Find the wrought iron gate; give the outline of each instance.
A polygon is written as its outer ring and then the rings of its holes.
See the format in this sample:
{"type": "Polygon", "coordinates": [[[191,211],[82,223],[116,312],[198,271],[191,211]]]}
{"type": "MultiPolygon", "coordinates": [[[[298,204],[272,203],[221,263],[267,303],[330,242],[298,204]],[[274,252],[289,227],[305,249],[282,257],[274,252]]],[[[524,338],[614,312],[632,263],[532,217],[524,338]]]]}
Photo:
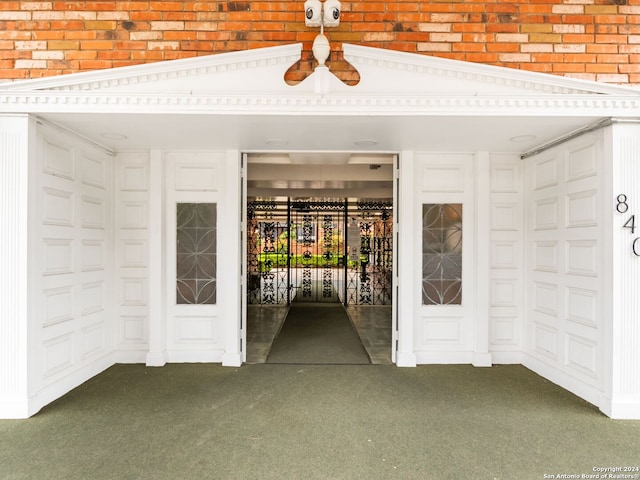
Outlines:
{"type": "Polygon", "coordinates": [[[391,305],[392,251],[392,202],[385,200],[310,199],[252,199],[248,200],[247,256],[248,304],[290,304],[295,301],[310,302],[340,302],[346,305],[391,305]]]}

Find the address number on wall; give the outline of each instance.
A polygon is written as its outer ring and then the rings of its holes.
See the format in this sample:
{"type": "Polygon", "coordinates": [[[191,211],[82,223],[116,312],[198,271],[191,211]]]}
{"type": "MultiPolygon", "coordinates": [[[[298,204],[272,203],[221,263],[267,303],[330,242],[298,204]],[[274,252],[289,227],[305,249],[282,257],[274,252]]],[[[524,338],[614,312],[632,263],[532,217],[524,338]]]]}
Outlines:
{"type": "MultiPolygon", "coordinates": [[[[616,198],[617,203],[616,206],[616,211],[620,214],[625,214],[629,212],[628,198],[626,194],[619,194],[616,198]]],[[[634,235],[636,228],[636,221],[635,214],[631,214],[627,220],[623,225],[622,228],[626,228],[629,229],[631,234],[634,235]]],[[[632,248],[632,253],[636,256],[640,256],[640,236],[633,239],[631,246],[632,248]]]]}

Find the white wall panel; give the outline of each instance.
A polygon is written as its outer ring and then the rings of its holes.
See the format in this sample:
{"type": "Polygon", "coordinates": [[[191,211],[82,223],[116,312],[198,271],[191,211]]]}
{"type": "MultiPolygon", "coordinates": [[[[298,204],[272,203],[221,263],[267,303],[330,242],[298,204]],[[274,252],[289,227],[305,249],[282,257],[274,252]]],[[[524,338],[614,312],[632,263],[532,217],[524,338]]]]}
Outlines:
{"type": "Polygon", "coordinates": [[[176,329],[175,338],[176,343],[184,343],[188,344],[201,343],[213,344],[218,343],[218,330],[215,325],[216,317],[199,317],[195,316],[183,317],[177,316],[175,319],[175,325],[176,329]]]}
{"type": "Polygon", "coordinates": [[[558,272],[558,244],[557,240],[545,240],[543,241],[538,241],[534,242],[533,259],[533,269],[537,271],[546,272],[558,272]]]}
{"type": "Polygon", "coordinates": [[[44,316],[42,326],[47,327],[62,322],[72,320],[74,316],[74,311],[73,286],[66,286],[58,288],[43,291],[44,297],[44,316]]]}
{"type": "Polygon", "coordinates": [[[519,204],[514,203],[510,204],[506,203],[493,203],[491,206],[491,229],[494,231],[502,230],[517,231],[521,220],[520,209],[519,204]]]}
{"type": "Polygon", "coordinates": [[[121,317],[121,325],[118,342],[121,345],[131,345],[135,347],[139,347],[147,344],[148,340],[147,316],[123,315],[121,317]]]}
{"type": "Polygon", "coordinates": [[[590,399],[598,398],[603,380],[597,365],[602,349],[602,299],[604,283],[602,233],[598,227],[602,224],[602,204],[606,202],[603,192],[602,166],[603,134],[599,130],[560,145],[542,154],[526,160],[527,237],[529,246],[526,258],[526,325],[525,364],[539,373],[590,399]]]}
{"type": "Polygon", "coordinates": [[[120,362],[144,362],[149,346],[149,272],[148,268],[149,256],[149,152],[126,152],[118,155],[116,159],[115,178],[116,203],[115,207],[116,237],[116,256],[115,261],[118,273],[117,288],[119,293],[118,322],[116,337],[116,344],[120,354],[120,362]]]}
{"type": "Polygon", "coordinates": [[[57,144],[55,141],[49,138],[44,138],[44,148],[43,171],[48,174],[71,180],[75,179],[75,172],[74,151],[70,146],[57,144]]]}
{"type": "Polygon", "coordinates": [[[176,191],[215,191],[219,189],[220,174],[219,173],[219,166],[206,160],[198,160],[197,156],[202,157],[202,154],[193,154],[194,158],[187,163],[177,163],[175,166],[175,187],[176,191]]]}
{"type": "Polygon", "coordinates": [[[463,343],[460,330],[461,326],[462,318],[450,317],[445,317],[441,318],[433,317],[434,318],[423,319],[423,324],[422,329],[423,335],[422,342],[428,345],[434,345],[459,344],[463,343]]]}
{"type": "Polygon", "coordinates": [[[492,345],[512,345],[517,335],[516,329],[520,322],[518,317],[500,317],[495,315],[492,317],[491,338],[490,338],[492,345]]]}
{"type": "Polygon", "coordinates": [[[73,265],[74,263],[74,240],[71,238],[43,238],[44,249],[43,264],[43,275],[57,275],[61,274],[72,273],[74,269],[73,265]]]}
{"type": "Polygon", "coordinates": [[[536,162],[533,169],[533,175],[534,179],[533,186],[534,191],[554,186],[558,184],[559,172],[558,157],[552,156],[549,158],[544,158],[536,162]]]}
{"type": "Polygon", "coordinates": [[[566,164],[566,178],[568,182],[579,180],[588,177],[598,175],[597,164],[597,144],[594,138],[590,138],[586,144],[577,144],[568,149],[566,153],[567,157],[566,164]]]}
{"type": "Polygon", "coordinates": [[[597,290],[590,290],[572,287],[567,287],[567,302],[566,311],[568,320],[582,324],[594,328],[598,327],[598,306],[597,302],[598,294],[597,290]]]}
{"type": "MultiPolygon", "coordinates": [[[[450,305],[422,305],[422,268],[412,268],[413,279],[411,283],[416,289],[412,296],[415,300],[415,329],[414,346],[417,363],[440,363],[452,361],[452,357],[458,361],[483,363],[490,362],[488,351],[488,311],[482,317],[474,314],[477,300],[475,275],[476,241],[476,229],[475,220],[476,204],[474,178],[475,156],[470,154],[414,152],[412,172],[402,173],[412,178],[412,187],[415,191],[413,211],[415,216],[413,222],[415,230],[410,234],[416,237],[413,258],[422,262],[422,213],[424,204],[462,204],[462,304],[450,305]],[[485,342],[477,342],[476,338],[487,338],[485,342]]],[[[488,246],[484,257],[488,266],[488,246]]],[[[488,304],[488,299],[483,297],[483,305],[488,304]]],[[[489,193],[485,184],[483,193],[489,193]]],[[[487,175],[490,166],[486,163],[487,175]]]]}
{"type": "Polygon", "coordinates": [[[558,197],[550,197],[535,201],[534,222],[534,230],[545,230],[558,228],[558,197]]]}
{"type": "Polygon", "coordinates": [[[105,263],[104,240],[100,239],[82,239],[81,267],[82,271],[86,272],[90,271],[103,270],[105,267],[105,263]]]}
{"type": "Polygon", "coordinates": [[[597,190],[592,190],[577,192],[568,194],[566,200],[567,211],[566,215],[567,227],[578,227],[597,226],[597,190]]]}
{"type": "Polygon", "coordinates": [[[122,295],[121,305],[126,306],[147,306],[147,278],[121,277],[122,295]]]}
{"type": "Polygon", "coordinates": [[[102,158],[90,155],[85,152],[80,152],[81,171],[82,181],[83,184],[103,189],[106,187],[106,181],[107,177],[106,172],[106,161],[102,158]]]}
{"type": "Polygon", "coordinates": [[[74,196],[72,192],[59,190],[53,188],[43,187],[43,223],[47,225],[73,226],[74,222],[74,196]]]}
{"type": "Polygon", "coordinates": [[[81,330],[82,334],[82,338],[81,342],[82,348],[82,357],[83,359],[100,354],[105,351],[105,341],[106,335],[104,329],[104,322],[98,322],[96,323],[85,327],[81,330]]]}
{"type": "MultiPolygon", "coordinates": [[[[196,361],[219,362],[230,365],[239,365],[243,359],[240,350],[240,313],[239,309],[240,281],[238,267],[241,263],[239,231],[240,205],[239,181],[240,161],[238,153],[222,151],[171,151],[162,154],[166,167],[166,196],[164,206],[164,227],[166,246],[165,280],[166,342],[168,361],[196,361]],[[176,304],[176,207],[177,203],[215,203],[217,212],[216,239],[217,251],[226,253],[218,256],[217,304],[212,305],[200,304],[196,305],[176,304]]],[[[161,338],[150,331],[152,346],[150,350],[156,360],[157,341],[161,338]]],[[[161,328],[160,324],[155,324],[155,328],[161,328]]]]}
{"type": "Polygon", "coordinates": [[[86,196],[82,196],[81,201],[81,226],[84,228],[90,228],[103,229],[105,226],[105,208],[103,199],[86,196]]]}
{"type": "Polygon", "coordinates": [[[594,277],[597,276],[598,256],[598,245],[596,240],[568,240],[566,243],[566,272],[573,275],[590,276],[594,277]]]}
{"type": "Polygon", "coordinates": [[[490,307],[515,307],[519,305],[518,298],[518,286],[519,282],[517,279],[501,278],[493,278],[490,282],[491,287],[490,288],[491,296],[490,307]]]}
{"type": "MultiPolygon", "coordinates": [[[[522,193],[523,187],[523,161],[517,156],[492,154],[490,165],[490,203],[491,207],[490,240],[491,257],[489,287],[489,320],[490,336],[489,341],[493,352],[501,352],[503,361],[507,358],[518,358],[522,338],[524,298],[523,294],[524,256],[524,218],[522,193]]],[[[555,178],[555,173],[543,172],[539,175],[545,178],[555,178]]]]}
{"type": "Polygon", "coordinates": [[[493,240],[491,243],[491,268],[495,270],[508,269],[519,269],[521,266],[521,244],[516,240],[493,240]]]}
{"type": "Polygon", "coordinates": [[[141,239],[127,239],[121,241],[122,257],[120,266],[123,268],[143,268],[147,266],[148,250],[148,241],[141,239]]]}
{"type": "Polygon", "coordinates": [[[119,160],[122,162],[119,167],[119,187],[120,191],[139,191],[144,192],[148,191],[149,177],[148,161],[145,156],[120,154],[119,160]]]}
{"type": "Polygon", "coordinates": [[[534,350],[542,355],[556,359],[557,357],[557,329],[553,327],[536,322],[534,322],[533,329],[533,342],[534,350]]]}
{"type": "Polygon", "coordinates": [[[541,313],[556,317],[558,313],[558,285],[554,284],[539,282],[535,282],[534,289],[534,310],[541,313]]]}
{"type": "Polygon", "coordinates": [[[462,193],[465,189],[465,174],[464,165],[458,165],[444,166],[440,163],[430,165],[424,165],[422,168],[422,184],[421,191],[428,192],[462,193]]]}
{"type": "Polygon", "coordinates": [[[520,170],[517,164],[504,163],[505,159],[499,159],[499,162],[493,161],[491,167],[491,193],[513,193],[519,195],[521,191],[520,187],[522,180],[520,170]]]}
{"type": "Polygon", "coordinates": [[[86,315],[104,310],[105,306],[105,295],[103,281],[95,282],[84,284],[83,283],[81,293],[82,303],[82,316],[86,315]]]}
{"type": "Polygon", "coordinates": [[[72,367],[74,363],[74,345],[72,332],[46,341],[43,344],[44,350],[44,360],[43,377],[48,377],[52,375],[63,371],[72,367]]]}
{"type": "Polygon", "coordinates": [[[39,250],[33,257],[33,279],[31,286],[34,297],[41,299],[33,310],[33,339],[40,344],[32,348],[33,362],[32,392],[46,392],[54,398],[36,400],[40,404],[45,404],[68,389],[86,380],[88,373],[108,366],[108,357],[114,348],[110,342],[115,326],[113,319],[113,243],[111,159],[106,153],[73,134],[44,125],[38,125],[34,151],[35,172],[31,184],[33,198],[38,199],[32,212],[34,225],[32,245],[39,250]],[[88,321],[100,328],[88,328],[88,321]]]}
{"type": "Polygon", "coordinates": [[[121,221],[121,229],[133,229],[146,230],[147,228],[148,217],[147,208],[147,202],[133,201],[122,201],[119,206],[122,210],[121,221]]]}

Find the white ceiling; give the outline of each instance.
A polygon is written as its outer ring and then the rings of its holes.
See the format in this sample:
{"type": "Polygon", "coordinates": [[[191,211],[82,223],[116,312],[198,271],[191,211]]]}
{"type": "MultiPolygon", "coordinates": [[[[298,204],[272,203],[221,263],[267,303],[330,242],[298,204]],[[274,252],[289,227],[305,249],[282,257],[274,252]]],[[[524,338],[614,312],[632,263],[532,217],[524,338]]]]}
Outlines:
{"type": "Polygon", "coordinates": [[[597,118],[585,116],[514,116],[510,117],[482,116],[480,111],[478,116],[407,116],[387,115],[370,116],[267,115],[146,114],[71,113],[41,114],[43,118],[72,130],[115,151],[147,149],[237,149],[244,152],[293,152],[308,151],[331,152],[380,152],[391,153],[407,150],[522,153],[595,122],[597,118]]]}

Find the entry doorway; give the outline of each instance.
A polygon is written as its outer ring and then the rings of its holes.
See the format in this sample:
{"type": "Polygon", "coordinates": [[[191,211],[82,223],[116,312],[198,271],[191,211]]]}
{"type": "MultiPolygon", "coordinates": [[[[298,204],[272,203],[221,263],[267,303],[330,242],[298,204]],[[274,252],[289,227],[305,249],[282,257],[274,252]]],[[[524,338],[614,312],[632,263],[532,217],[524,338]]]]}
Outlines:
{"type": "Polygon", "coordinates": [[[279,363],[274,359],[287,358],[286,363],[360,363],[340,359],[352,358],[351,353],[331,349],[349,340],[341,334],[325,340],[334,325],[347,336],[350,328],[368,357],[367,363],[393,363],[395,328],[393,305],[395,281],[394,256],[394,187],[395,155],[385,155],[347,156],[347,161],[338,164],[335,154],[311,154],[312,161],[291,161],[290,155],[245,155],[245,265],[246,276],[244,304],[246,344],[245,354],[247,363],[279,363]],[[299,358],[291,354],[303,344],[288,339],[289,351],[285,356],[281,351],[287,335],[296,328],[298,338],[310,337],[312,342],[301,351],[299,358]],[[323,358],[310,356],[309,351],[327,341],[323,358]],[[344,316],[349,328],[337,325],[336,317],[344,316]],[[296,320],[301,314],[305,320],[296,320]]]}

